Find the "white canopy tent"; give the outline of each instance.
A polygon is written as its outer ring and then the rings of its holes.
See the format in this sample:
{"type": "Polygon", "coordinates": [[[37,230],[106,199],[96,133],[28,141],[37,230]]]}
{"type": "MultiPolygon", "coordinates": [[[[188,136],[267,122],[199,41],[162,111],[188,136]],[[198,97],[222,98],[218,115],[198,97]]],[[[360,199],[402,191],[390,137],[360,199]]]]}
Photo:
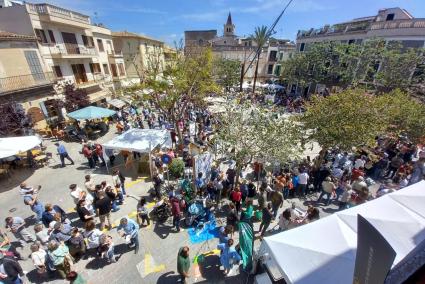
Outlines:
{"type": "Polygon", "coordinates": [[[309,224],[278,234],[265,238],[260,247],[260,253],[270,255],[266,260],[266,266],[276,267],[287,283],[300,283],[304,284],[317,283],[352,283],[357,249],[357,215],[359,214],[366,218],[385,238],[397,253],[393,266],[395,266],[418,245],[425,240],[425,193],[425,180],[413,185],[366,203],[334,214],[309,224]]]}
{"type": "Polygon", "coordinates": [[[162,148],[172,148],[172,142],[171,137],[169,131],[165,130],[143,129],[139,129],[133,128],[114,138],[103,145],[105,149],[121,150],[134,151],[134,152],[147,153],[151,152],[151,150],[158,146],[162,148]]]}
{"type": "Polygon", "coordinates": [[[20,137],[14,137],[0,138],[0,159],[9,157],[17,154],[21,152],[25,152],[38,146],[42,143],[41,139],[37,136],[24,136],[20,137]]]}

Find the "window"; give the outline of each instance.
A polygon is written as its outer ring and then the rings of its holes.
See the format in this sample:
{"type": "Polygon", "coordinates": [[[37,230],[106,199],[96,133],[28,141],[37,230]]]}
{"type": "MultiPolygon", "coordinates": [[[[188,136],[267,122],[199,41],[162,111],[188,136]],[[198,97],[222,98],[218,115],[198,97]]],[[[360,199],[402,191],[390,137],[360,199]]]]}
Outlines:
{"type": "Polygon", "coordinates": [[[104,74],[109,75],[110,74],[108,66],[108,64],[103,64],[104,74]]]}
{"type": "Polygon", "coordinates": [[[100,64],[98,63],[91,63],[89,64],[91,72],[92,73],[101,73],[100,64]]]}
{"type": "Polygon", "coordinates": [[[301,43],[300,46],[299,52],[300,51],[304,51],[305,47],[305,43],[301,43]]]}
{"type": "Polygon", "coordinates": [[[277,59],[277,51],[270,51],[269,57],[269,61],[276,61],[277,59]]]}
{"type": "Polygon", "coordinates": [[[120,76],[125,76],[124,64],[123,63],[119,63],[118,65],[120,76]]]}
{"type": "Polygon", "coordinates": [[[48,43],[46,35],[44,31],[45,30],[39,29],[34,29],[35,31],[36,36],[38,41],[41,43],[48,43]]]}
{"type": "Polygon", "coordinates": [[[63,76],[60,66],[53,66],[53,70],[57,78],[62,78],[63,76]]]}
{"type": "Polygon", "coordinates": [[[30,70],[32,75],[33,75],[34,80],[43,80],[45,79],[43,70],[41,65],[40,60],[38,56],[37,51],[24,51],[25,56],[30,70]]]}
{"type": "Polygon", "coordinates": [[[83,35],[82,36],[83,43],[85,47],[94,47],[94,43],[93,38],[94,37],[83,35]]]}
{"type": "Polygon", "coordinates": [[[394,18],[395,14],[393,13],[389,14],[388,14],[386,18],[386,21],[390,21],[394,20],[394,18]]]}
{"type": "Polygon", "coordinates": [[[275,65],[272,64],[268,65],[267,75],[268,74],[273,74],[273,66],[275,65]]]}
{"type": "Polygon", "coordinates": [[[55,44],[56,42],[54,35],[52,30],[48,30],[48,32],[51,43],[55,44]]]}
{"type": "Polygon", "coordinates": [[[112,73],[113,78],[114,77],[117,77],[118,76],[117,71],[116,64],[110,64],[111,69],[112,73]]]}
{"type": "Polygon", "coordinates": [[[104,48],[102,39],[97,39],[98,48],[99,52],[104,52],[104,48]]]}

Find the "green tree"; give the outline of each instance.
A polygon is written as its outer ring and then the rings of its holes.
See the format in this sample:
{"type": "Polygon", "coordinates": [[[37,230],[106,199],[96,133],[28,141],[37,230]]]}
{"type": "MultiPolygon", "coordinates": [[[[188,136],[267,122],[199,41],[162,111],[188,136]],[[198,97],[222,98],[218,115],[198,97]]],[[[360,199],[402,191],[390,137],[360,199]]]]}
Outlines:
{"type": "Polygon", "coordinates": [[[190,56],[183,56],[181,50],[178,54],[175,61],[171,64],[167,66],[161,76],[155,70],[151,70],[145,78],[145,83],[140,87],[152,89],[154,91],[144,97],[153,102],[157,108],[173,123],[178,134],[180,141],[182,141],[182,134],[178,122],[183,120],[189,106],[194,105],[200,105],[204,104],[204,97],[210,93],[218,93],[219,89],[213,77],[213,57],[210,49],[206,49],[201,52],[190,56]]]}
{"type": "Polygon", "coordinates": [[[375,77],[376,88],[381,92],[386,92],[397,89],[407,90],[411,84],[411,78],[415,70],[417,65],[424,62],[423,50],[413,49],[411,48],[405,51],[402,50],[402,45],[398,42],[393,43],[386,48],[381,57],[381,66],[375,77]]]}
{"type": "Polygon", "coordinates": [[[380,108],[380,113],[382,114],[388,125],[387,132],[397,135],[401,134],[407,136],[412,141],[418,143],[425,135],[425,105],[407,94],[398,89],[384,95],[377,97],[377,101],[380,108]]]}
{"type": "Polygon", "coordinates": [[[371,87],[380,92],[387,92],[398,88],[405,90],[413,84],[410,79],[417,66],[424,62],[423,50],[419,49],[412,49],[404,50],[399,42],[391,42],[387,44],[383,39],[370,39],[361,44],[351,44],[339,42],[324,41],[307,45],[305,51],[297,53],[283,64],[282,69],[282,80],[289,83],[297,82],[300,87],[307,87],[310,83],[319,84],[324,84],[328,86],[339,86],[345,89],[349,87],[353,88],[363,84],[367,87],[371,87]]]}
{"type": "Polygon", "coordinates": [[[381,108],[377,101],[375,96],[366,94],[364,90],[359,89],[355,90],[351,89],[325,98],[319,97],[313,97],[306,107],[306,111],[299,119],[307,134],[309,140],[318,142],[322,148],[326,149],[337,146],[345,150],[350,150],[353,146],[368,145],[373,145],[375,137],[385,132],[388,126],[386,117],[379,113],[381,108]]]}
{"type": "Polygon", "coordinates": [[[232,87],[237,85],[239,81],[241,65],[241,62],[237,60],[232,60],[226,59],[219,57],[214,60],[214,75],[216,78],[217,83],[227,91],[232,87]]]}
{"type": "Polygon", "coordinates": [[[257,45],[256,64],[254,76],[253,88],[253,92],[255,92],[256,84],[258,73],[258,69],[260,57],[262,50],[264,46],[267,42],[269,38],[268,34],[267,33],[268,28],[264,25],[260,27],[256,27],[253,35],[251,35],[251,38],[255,41],[257,45]]]}

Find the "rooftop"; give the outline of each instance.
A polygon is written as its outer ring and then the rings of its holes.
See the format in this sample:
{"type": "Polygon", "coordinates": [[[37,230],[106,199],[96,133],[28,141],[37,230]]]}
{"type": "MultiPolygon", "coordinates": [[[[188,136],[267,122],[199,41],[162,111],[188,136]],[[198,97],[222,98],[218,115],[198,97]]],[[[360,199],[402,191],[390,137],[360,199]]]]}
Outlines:
{"type": "Polygon", "coordinates": [[[33,36],[16,34],[0,30],[0,41],[12,40],[19,41],[36,41],[36,37],[33,36]]]}
{"type": "Polygon", "coordinates": [[[148,36],[135,33],[126,31],[119,31],[117,32],[112,32],[112,36],[119,37],[126,37],[143,39],[156,42],[158,43],[162,43],[164,42],[150,37],[148,37],[148,36]]]}

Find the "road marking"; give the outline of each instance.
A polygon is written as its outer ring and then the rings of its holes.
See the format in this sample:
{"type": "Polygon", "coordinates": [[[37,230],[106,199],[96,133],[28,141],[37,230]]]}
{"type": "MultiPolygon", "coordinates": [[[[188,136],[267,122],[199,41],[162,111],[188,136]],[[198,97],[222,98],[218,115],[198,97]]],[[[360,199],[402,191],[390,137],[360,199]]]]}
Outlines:
{"type": "Polygon", "coordinates": [[[142,278],[146,277],[148,274],[161,272],[162,271],[166,268],[164,264],[156,265],[154,259],[151,254],[147,253],[146,252],[144,259],[144,260],[137,264],[137,268],[142,278]]]}
{"type": "Polygon", "coordinates": [[[125,187],[128,188],[126,187],[131,187],[143,181],[149,177],[142,177],[137,179],[134,181],[130,181],[132,182],[125,183],[125,187]]]}

